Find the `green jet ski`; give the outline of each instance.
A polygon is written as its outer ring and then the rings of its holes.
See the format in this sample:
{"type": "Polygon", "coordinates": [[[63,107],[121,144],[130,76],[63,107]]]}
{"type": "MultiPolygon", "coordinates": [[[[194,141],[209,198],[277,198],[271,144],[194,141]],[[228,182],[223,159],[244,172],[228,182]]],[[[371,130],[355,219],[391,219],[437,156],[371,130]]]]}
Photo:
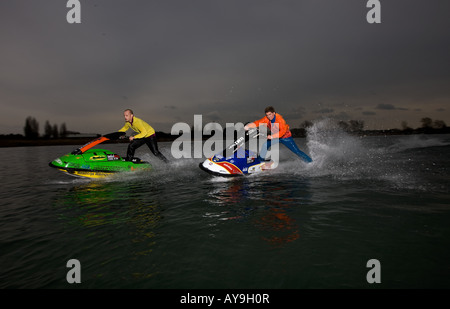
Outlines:
{"type": "Polygon", "coordinates": [[[151,164],[138,158],[134,158],[130,161],[127,161],[111,151],[103,149],[93,149],[91,148],[107,140],[116,140],[125,137],[125,132],[116,132],[107,134],[93,140],[79,148],[76,149],[69,154],[67,154],[56,159],[49,163],[49,166],[69,174],[73,176],[93,178],[102,178],[107,177],[119,172],[127,172],[147,170],[151,170],[151,164]]]}

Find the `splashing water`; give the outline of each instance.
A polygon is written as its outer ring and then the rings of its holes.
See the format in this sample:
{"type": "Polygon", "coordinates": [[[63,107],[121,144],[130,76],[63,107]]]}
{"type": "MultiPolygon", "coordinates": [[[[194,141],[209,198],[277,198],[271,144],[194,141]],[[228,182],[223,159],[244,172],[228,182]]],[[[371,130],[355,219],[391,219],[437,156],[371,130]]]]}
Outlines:
{"type": "Polygon", "coordinates": [[[314,123],[307,131],[307,147],[313,160],[312,164],[307,166],[308,173],[312,176],[319,176],[352,177],[359,176],[364,171],[360,168],[362,163],[371,159],[374,153],[369,153],[359,137],[352,136],[343,131],[334,121],[327,119],[314,123]]]}
{"type": "Polygon", "coordinates": [[[342,164],[347,165],[353,163],[354,159],[364,154],[365,152],[360,140],[357,137],[351,136],[346,133],[333,122],[330,120],[323,120],[316,123],[308,129],[307,145],[314,161],[314,168],[324,169],[328,167],[342,164]]]}
{"type": "Polygon", "coordinates": [[[329,119],[325,119],[314,123],[307,131],[307,148],[313,160],[311,164],[305,165],[305,168],[297,172],[312,177],[322,177],[326,176],[342,180],[387,180],[398,184],[401,183],[411,182],[411,174],[406,170],[401,162],[392,159],[392,151],[384,142],[383,146],[377,145],[377,138],[364,138],[357,136],[351,135],[340,128],[336,121],[329,119]]]}
{"type": "Polygon", "coordinates": [[[419,135],[407,136],[377,136],[361,137],[348,134],[333,120],[327,119],[316,122],[308,130],[306,146],[313,160],[313,162],[300,170],[293,167],[293,163],[289,163],[289,167],[294,169],[296,174],[301,174],[311,177],[330,177],[340,180],[367,180],[369,186],[375,181],[382,181],[390,188],[396,189],[429,190],[434,190],[438,187],[430,184],[436,181],[436,177],[446,178],[445,167],[435,163],[430,157],[438,158],[441,153],[445,152],[444,148],[450,145],[450,139],[440,136],[419,135]],[[431,181],[429,177],[435,177],[431,181]]]}

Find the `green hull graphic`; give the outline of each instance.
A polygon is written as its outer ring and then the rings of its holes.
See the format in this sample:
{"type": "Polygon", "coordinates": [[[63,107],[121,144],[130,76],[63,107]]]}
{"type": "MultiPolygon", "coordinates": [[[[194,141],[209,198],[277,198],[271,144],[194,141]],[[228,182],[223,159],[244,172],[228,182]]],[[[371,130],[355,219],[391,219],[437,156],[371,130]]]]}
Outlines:
{"type": "Polygon", "coordinates": [[[50,166],[72,175],[76,176],[94,178],[99,178],[106,177],[119,172],[129,172],[143,170],[151,170],[151,165],[147,162],[137,160],[137,162],[123,160],[120,156],[108,150],[102,149],[90,149],[80,154],[67,154],[56,159],[49,163],[50,166]]]}

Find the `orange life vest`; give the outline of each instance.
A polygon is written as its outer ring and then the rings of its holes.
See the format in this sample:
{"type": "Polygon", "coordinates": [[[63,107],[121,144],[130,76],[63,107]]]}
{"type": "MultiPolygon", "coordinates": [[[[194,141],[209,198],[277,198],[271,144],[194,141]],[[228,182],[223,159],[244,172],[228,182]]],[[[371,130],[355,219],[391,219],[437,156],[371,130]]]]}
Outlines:
{"type": "Polygon", "coordinates": [[[273,124],[267,117],[263,118],[252,123],[257,127],[262,124],[266,125],[271,131],[272,133],[272,138],[287,138],[292,136],[292,135],[289,129],[289,126],[281,115],[277,113],[275,113],[275,120],[273,124]]]}

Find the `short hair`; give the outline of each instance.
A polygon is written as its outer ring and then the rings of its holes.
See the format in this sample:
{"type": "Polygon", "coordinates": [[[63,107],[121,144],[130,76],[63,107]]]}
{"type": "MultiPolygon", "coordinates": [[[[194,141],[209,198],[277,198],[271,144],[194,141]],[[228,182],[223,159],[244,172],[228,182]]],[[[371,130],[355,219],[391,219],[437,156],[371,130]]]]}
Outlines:
{"type": "Polygon", "coordinates": [[[275,109],[271,106],[265,108],[265,113],[271,112],[274,113],[275,111],[275,109]]]}
{"type": "Polygon", "coordinates": [[[132,114],[134,115],[133,111],[130,109],[126,109],[124,112],[128,111],[132,114]]]}

